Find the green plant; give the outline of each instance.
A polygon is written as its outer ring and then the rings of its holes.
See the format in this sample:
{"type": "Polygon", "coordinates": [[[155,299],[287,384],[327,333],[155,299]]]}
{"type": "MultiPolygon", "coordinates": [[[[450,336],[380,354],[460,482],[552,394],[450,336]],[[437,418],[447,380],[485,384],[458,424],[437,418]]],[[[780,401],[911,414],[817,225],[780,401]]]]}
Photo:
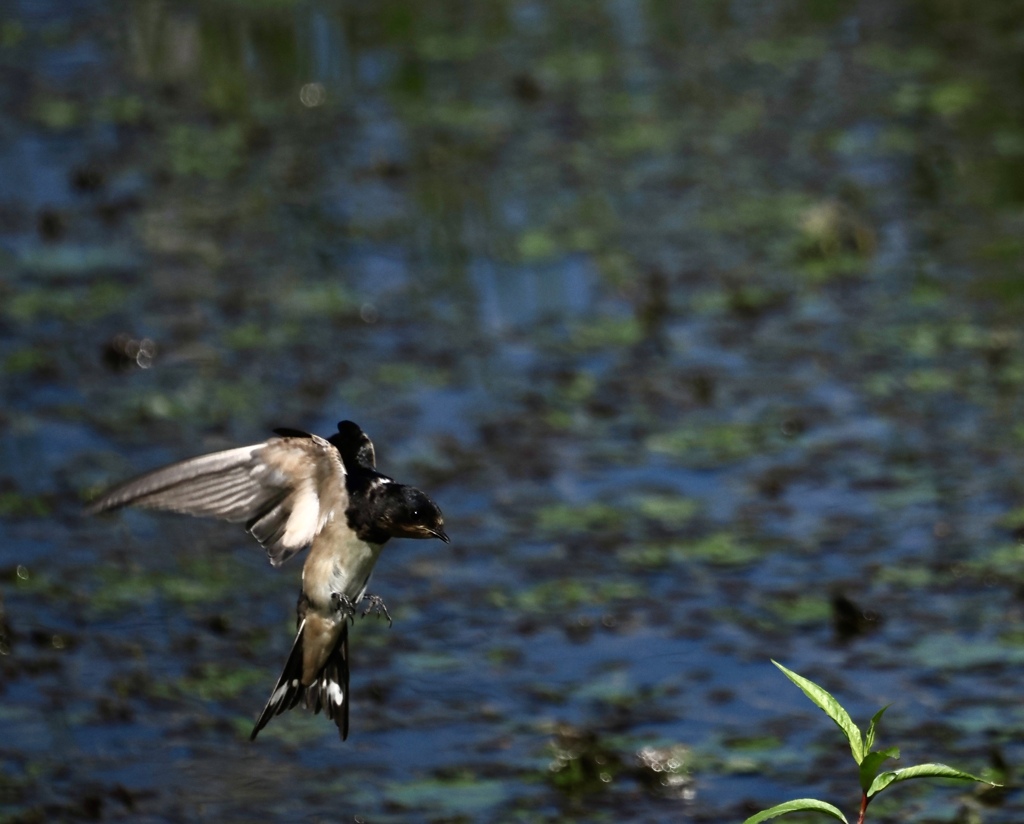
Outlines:
{"type": "MultiPolygon", "coordinates": [[[[879,721],[888,707],[884,707],[874,714],[864,734],[854,723],[848,713],[831,694],[813,682],[790,670],[773,660],[772,663],[803,691],[806,696],[832,719],[848,739],[853,757],[858,766],[862,797],[857,824],[864,824],[867,807],[876,795],[894,783],[911,779],[935,777],[974,781],[999,786],[968,773],[939,763],[927,763],[896,770],[881,770],[885,760],[899,758],[899,750],[895,747],[872,750],[879,721]]],[[[847,824],[847,820],[841,811],[829,803],[815,799],[797,799],[780,804],[749,817],[743,824],[758,824],[790,812],[813,811],[825,813],[847,824]]]]}

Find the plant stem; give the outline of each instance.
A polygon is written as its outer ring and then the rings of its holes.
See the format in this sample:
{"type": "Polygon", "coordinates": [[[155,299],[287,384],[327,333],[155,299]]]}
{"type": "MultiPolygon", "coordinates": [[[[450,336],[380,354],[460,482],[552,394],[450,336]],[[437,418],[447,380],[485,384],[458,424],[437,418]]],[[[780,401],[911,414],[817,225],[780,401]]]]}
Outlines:
{"type": "Polygon", "coordinates": [[[868,805],[869,799],[866,793],[862,793],[862,798],[860,810],[858,819],[856,824],[864,824],[866,811],[868,805]]]}

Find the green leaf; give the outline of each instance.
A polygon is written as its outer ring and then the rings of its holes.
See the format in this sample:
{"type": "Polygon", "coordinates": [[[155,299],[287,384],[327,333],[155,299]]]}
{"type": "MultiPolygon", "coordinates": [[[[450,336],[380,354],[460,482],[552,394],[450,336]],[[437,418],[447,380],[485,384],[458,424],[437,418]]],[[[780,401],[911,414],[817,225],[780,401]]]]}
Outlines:
{"type": "Polygon", "coordinates": [[[895,747],[891,747],[880,751],[868,753],[864,758],[859,767],[860,783],[863,791],[867,792],[883,763],[890,758],[899,758],[899,750],[895,747]]]}
{"type": "Polygon", "coordinates": [[[780,804],[756,814],[745,820],[743,824],[758,824],[790,812],[807,811],[817,811],[826,813],[847,824],[847,820],[839,809],[825,802],[814,799],[797,799],[780,804]]]}
{"type": "Polygon", "coordinates": [[[876,712],[869,724],[867,732],[865,736],[864,747],[866,753],[870,752],[874,745],[876,730],[882,716],[891,705],[886,705],[876,712]]]}
{"type": "Polygon", "coordinates": [[[807,697],[827,714],[845,734],[848,739],[853,757],[858,765],[863,761],[865,749],[861,733],[847,712],[831,694],[813,682],[788,669],[772,659],[773,664],[777,667],[795,684],[804,692],[807,697]]]}
{"type": "Polygon", "coordinates": [[[973,781],[989,784],[995,787],[999,785],[968,773],[942,764],[934,763],[928,763],[894,771],[888,771],[878,774],[866,791],[866,795],[870,798],[893,783],[918,778],[937,777],[973,781]]]}

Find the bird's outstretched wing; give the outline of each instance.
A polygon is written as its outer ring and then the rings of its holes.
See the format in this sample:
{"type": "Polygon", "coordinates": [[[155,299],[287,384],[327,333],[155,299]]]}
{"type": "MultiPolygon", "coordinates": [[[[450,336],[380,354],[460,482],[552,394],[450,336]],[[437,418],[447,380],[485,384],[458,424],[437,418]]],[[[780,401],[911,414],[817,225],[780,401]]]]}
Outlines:
{"type": "Polygon", "coordinates": [[[344,464],[337,449],[325,439],[288,429],[286,436],[272,438],[264,443],[208,454],[176,463],[144,474],[113,488],[88,507],[88,512],[95,513],[130,506],[169,511],[236,522],[244,522],[248,531],[264,546],[273,565],[278,566],[310,543],[333,513],[342,518],[347,505],[344,464]]]}
{"type": "Polygon", "coordinates": [[[372,442],[359,426],[351,421],[345,420],[338,423],[338,432],[328,439],[339,451],[346,466],[352,468],[357,467],[371,471],[375,469],[375,450],[372,442]]]}

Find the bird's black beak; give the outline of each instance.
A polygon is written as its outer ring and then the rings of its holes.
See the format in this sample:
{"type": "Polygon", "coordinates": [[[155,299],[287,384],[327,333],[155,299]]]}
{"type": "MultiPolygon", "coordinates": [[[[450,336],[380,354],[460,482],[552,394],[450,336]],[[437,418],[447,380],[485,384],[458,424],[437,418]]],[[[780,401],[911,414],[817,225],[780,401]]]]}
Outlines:
{"type": "Polygon", "coordinates": [[[429,532],[435,537],[441,540],[445,543],[450,543],[450,539],[443,530],[436,530],[430,529],[429,532]]]}

